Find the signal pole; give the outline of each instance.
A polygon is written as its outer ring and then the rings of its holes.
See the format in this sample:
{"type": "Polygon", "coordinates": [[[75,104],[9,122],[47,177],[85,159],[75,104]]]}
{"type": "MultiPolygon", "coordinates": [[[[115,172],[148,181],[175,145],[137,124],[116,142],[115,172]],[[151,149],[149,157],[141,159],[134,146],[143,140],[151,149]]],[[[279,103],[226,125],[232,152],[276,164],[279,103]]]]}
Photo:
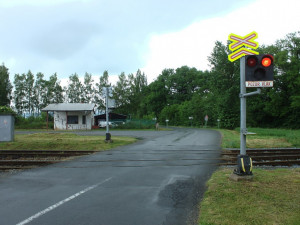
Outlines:
{"type": "Polygon", "coordinates": [[[258,49],[258,43],[254,41],[258,36],[254,31],[243,37],[238,35],[232,34],[229,35],[229,40],[233,42],[229,46],[229,50],[234,52],[228,55],[228,59],[232,62],[240,58],[240,95],[239,93],[240,101],[240,154],[237,158],[237,169],[234,170],[234,174],[239,175],[252,175],[252,160],[246,153],[246,137],[247,133],[246,122],[246,97],[262,93],[260,87],[273,87],[273,55],[261,55],[257,52],[250,49],[258,49]],[[257,87],[257,91],[246,93],[246,87],[257,87]]]}
{"type": "Polygon", "coordinates": [[[246,137],[247,133],[246,124],[246,100],[245,93],[246,95],[245,76],[245,57],[241,57],[243,58],[240,58],[240,155],[246,155],[246,137]]]}
{"type": "Polygon", "coordinates": [[[238,155],[238,159],[237,161],[238,167],[235,171],[236,174],[241,176],[241,175],[245,176],[250,175],[252,175],[252,160],[246,153],[246,136],[248,132],[247,133],[246,122],[246,97],[259,94],[261,93],[261,89],[257,87],[257,91],[248,93],[246,91],[246,57],[242,57],[241,59],[240,57],[240,155],[238,155]]]}

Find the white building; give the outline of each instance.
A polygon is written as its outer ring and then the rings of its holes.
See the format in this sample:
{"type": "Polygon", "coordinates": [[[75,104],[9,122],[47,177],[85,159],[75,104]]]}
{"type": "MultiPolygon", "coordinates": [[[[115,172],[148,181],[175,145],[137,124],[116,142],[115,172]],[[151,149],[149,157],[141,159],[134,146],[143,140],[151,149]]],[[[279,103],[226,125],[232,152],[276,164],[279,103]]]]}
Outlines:
{"type": "Polygon", "coordinates": [[[57,104],[50,104],[41,111],[43,111],[47,112],[47,117],[50,110],[54,113],[54,130],[91,130],[94,123],[94,112],[95,104],[81,103],[61,103],[57,104]]]}

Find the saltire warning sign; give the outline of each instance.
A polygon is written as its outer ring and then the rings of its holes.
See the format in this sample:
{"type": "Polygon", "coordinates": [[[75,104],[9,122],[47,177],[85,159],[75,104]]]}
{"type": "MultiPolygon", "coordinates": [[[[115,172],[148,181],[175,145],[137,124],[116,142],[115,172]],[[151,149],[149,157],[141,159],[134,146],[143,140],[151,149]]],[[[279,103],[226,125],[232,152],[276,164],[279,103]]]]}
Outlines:
{"type": "Polygon", "coordinates": [[[233,62],[234,61],[246,55],[258,55],[259,53],[251,49],[257,49],[259,45],[258,44],[258,43],[254,41],[258,36],[258,34],[254,31],[245,36],[241,36],[231,33],[229,36],[229,40],[233,42],[229,45],[229,49],[234,52],[229,55],[228,56],[229,61],[233,62]]]}

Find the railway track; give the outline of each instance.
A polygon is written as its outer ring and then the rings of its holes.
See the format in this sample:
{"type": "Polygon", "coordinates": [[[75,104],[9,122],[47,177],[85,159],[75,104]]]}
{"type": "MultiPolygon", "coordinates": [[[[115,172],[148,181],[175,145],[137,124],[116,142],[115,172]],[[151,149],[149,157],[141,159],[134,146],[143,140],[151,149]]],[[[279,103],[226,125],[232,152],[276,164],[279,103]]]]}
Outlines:
{"type": "MultiPolygon", "coordinates": [[[[72,157],[74,157],[91,154],[95,153],[97,151],[49,151],[37,150],[33,151],[23,150],[0,150],[0,171],[15,170],[35,168],[52,164],[70,159],[72,157]]],[[[275,149],[247,149],[247,154],[252,158],[254,166],[289,166],[300,165],[300,148],[279,148],[275,149]]],[[[223,149],[221,162],[222,161],[219,165],[226,166],[232,166],[236,165],[237,156],[240,150],[238,149],[223,149]]]]}
{"type": "Polygon", "coordinates": [[[65,151],[31,150],[0,150],[0,171],[14,170],[21,169],[28,169],[47,165],[52,164],[70,159],[72,157],[92,154],[98,151],[65,151]]]}
{"type": "MultiPolygon", "coordinates": [[[[248,155],[252,158],[254,167],[255,166],[289,166],[300,165],[300,148],[274,148],[270,149],[247,149],[247,155],[248,155]]],[[[223,162],[219,165],[236,165],[237,157],[240,151],[239,149],[224,149],[222,153],[222,160],[223,162]]]]}

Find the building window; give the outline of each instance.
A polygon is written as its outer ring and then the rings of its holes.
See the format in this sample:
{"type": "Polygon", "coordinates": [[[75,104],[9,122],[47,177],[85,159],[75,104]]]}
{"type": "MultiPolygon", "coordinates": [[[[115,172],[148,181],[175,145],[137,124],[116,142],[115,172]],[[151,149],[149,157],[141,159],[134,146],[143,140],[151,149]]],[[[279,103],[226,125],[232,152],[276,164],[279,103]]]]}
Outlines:
{"type": "Polygon", "coordinates": [[[82,124],[85,125],[86,123],[86,116],[84,114],[82,117],[82,124]]]}
{"type": "Polygon", "coordinates": [[[78,116],[68,116],[67,119],[67,123],[70,124],[78,124],[78,116]]]}

